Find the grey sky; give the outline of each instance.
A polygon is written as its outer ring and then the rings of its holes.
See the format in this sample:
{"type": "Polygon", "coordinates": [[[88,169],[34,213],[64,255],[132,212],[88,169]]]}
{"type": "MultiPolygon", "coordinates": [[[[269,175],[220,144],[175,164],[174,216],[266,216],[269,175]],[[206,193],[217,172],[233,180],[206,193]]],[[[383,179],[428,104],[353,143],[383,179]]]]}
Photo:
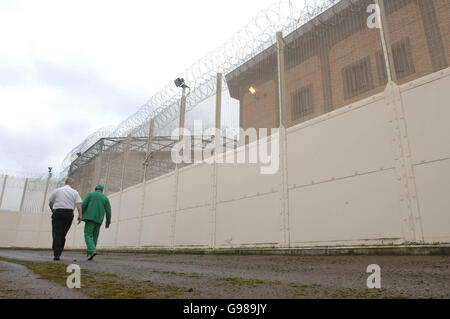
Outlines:
{"type": "Polygon", "coordinates": [[[45,174],[49,165],[59,171],[61,162],[67,153],[89,135],[104,126],[116,125],[133,113],[153,95],[197,60],[221,45],[258,13],[277,0],[248,0],[142,1],[82,0],[72,1],[50,0],[0,0],[0,173],[31,174],[45,174]]]}

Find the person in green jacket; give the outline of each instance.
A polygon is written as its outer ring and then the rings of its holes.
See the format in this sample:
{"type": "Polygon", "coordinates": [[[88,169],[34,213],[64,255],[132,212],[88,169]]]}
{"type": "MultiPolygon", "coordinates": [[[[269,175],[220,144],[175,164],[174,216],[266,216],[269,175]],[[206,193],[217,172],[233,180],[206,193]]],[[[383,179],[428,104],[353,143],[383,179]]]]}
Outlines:
{"type": "Polygon", "coordinates": [[[87,249],[87,254],[88,260],[92,260],[97,255],[96,248],[98,238],[100,229],[106,214],[106,229],[108,229],[111,223],[111,208],[109,200],[103,193],[104,187],[103,185],[97,185],[94,192],[88,194],[85,198],[82,204],[82,220],[85,224],[84,232],[87,249]]]}

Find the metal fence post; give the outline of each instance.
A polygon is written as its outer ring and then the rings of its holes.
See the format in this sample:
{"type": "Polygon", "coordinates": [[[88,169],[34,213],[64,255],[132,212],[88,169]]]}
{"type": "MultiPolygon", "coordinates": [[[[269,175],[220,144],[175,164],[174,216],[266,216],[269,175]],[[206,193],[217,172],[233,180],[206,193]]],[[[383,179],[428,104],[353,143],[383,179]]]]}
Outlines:
{"type": "Polygon", "coordinates": [[[212,249],[216,248],[216,223],[217,201],[217,194],[218,172],[218,168],[217,159],[219,155],[220,148],[221,122],[222,91],[222,86],[223,76],[220,72],[217,75],[216,99],[215,118],[215,134],[214,157],[214,162],[210,165],[212,166],[211,185],[211,197],[210,220],[210,248],[212,249]]]}
{"type": "Polygon", "coordinates": [[[24,190],[23,188],[23,193],[20,206],[19,211],[20,212],[24,211],[23,210],[23,207],[25,198],[28,185],[28,183],[29,179],[27,177],[25,180],[24,190]]]}
{"type": "MultiPolygon", "coordinates": [[[[174,249],[175,243],[176,219],[176,215],[178,202],[178,194],[179,174],[180,164],[177,163],[175,168],[174,177],[174,198],[171,222],[170,241],[170,247],[174,249]]],[[[184,134],[185,117],[186,103],[186,87],[183,87],[181,102],[180,107],[179,130],[179,142],[178,142],[181,147],[183,146],[184,134]]],[[[178,152],[177,156],[179,161],[180,154],[178,152]]],[[[182,157],[184,152],[182,151],[182,157]]]]}
{"type": "Polygon", "coordinates": [[[0,197],[0,210],[2,206],[2,205],[5,192],[6,188],[7,178],[8,180],[8,175],[5,175],[4,178],[3,182],[2,191],[0,197]]]}
{"type": "Polygon", "coordinates": [[[44,193],[42,207],[40,215],[41,213],[41,215],[38,228],[38,237],[37,246],[39,249],[39,241],[41,237],[42,229],[42,225],[44,221],[45,217],[45,209],[47,196],[52,174],[50,170],[46,183],[46,185],[44,193]]]}
{"type": "Polygon", "coordinates": [[[396,83],[397,79],[391,46],[386,13],[384,4],[384,0],[375,0],[380,10],[380,35],[383,48],[384,57],[386,61],[386,70],[388,77],[388,83],[385,92],[385,101],[391,113],[391,121],[393,128],[393,137],[392,141],[393,145],[396,175],[399,188],[400,198],[399,197],[403,234],[406,242],[424,242],[424,240],[420,210],[417,198],[417,193],[414,170],[412,165],[411,152],[404,111],[402,98],[399,86],[396,83]]]}
{"type": "Polygon", "coordinates": [[[52,175],[51,171],[48,176],[45,189],[44,194],[42,206],[41,212],[44,212],[45,210],[47,196],[50,182],[52,175]]]}
{"type": "Polygon", "coordinates": [[[382,44],[383,52],[386,63],[385,62],[388,82],[397,82],[397,78],[395,68],[393,57],[392,50],[388,25],[387,21],[387,17],[384,4],[384,0],[375,0],[375,3],[378,7],[380,11],[380,15],[378,18],[380,19],[379,24],[380,36],[382,44]]]}
{"type": "MultiPolygon", "coordinates": [[[[287,104],[286,95],[285,70],[285,44],[282,32],[276,32],[277,44],[278,79],[279,101],[279,135],[280,165],[279,169],[280,179],[280,200],[281,230],[282,236],[281,247],[290,247],[290,232],[289,209],[288,183],[287,156],[286,123],[286,119],[285,117],[287,104]]],[[[274,142],[273,137],[272,137],[270,142],[274,142]]]]}
{"type": "Polygon", "coordinates": [[[150,161],[150,157],[152,152],[153,143],[154,127],[154,120],[153,118],[150,122],[149,127],[149,135],[147,145],[147,150],[145,159],[143,164],[144,166],[143,178],[142,183],[142,191],[141,204],[139,220],[139,228],[138,247],[141,247],[142,243],[143,217],[145,204],[146,184],[146,177],[149,170],[150,161]]]}

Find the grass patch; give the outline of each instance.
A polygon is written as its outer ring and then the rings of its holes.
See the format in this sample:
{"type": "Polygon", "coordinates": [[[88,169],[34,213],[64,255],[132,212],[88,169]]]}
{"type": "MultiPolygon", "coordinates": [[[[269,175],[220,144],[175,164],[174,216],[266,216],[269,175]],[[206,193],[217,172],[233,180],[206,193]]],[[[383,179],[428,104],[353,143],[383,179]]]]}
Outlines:
{"type": "Polygon", "coordinates": [[[300,285],[295,284],[291,284],[290,286],[295,289],[304,291],[305,290],[310,289],[314,289],[318,287],[318,285],[314,284],[310,285],[306,284],[300,285]]]}
{"type": "Polygon", "coordinates": [[[197,278],[201,277],[201,275],[195,274],[190,274],[174,272],[166,271],[153,271],[154,273],[166,275],[171,275],[180,277],[197,278]]]}
{"type": "Polygon", "coordinates": [[[406,299],[409,297],[405,296],[397,295],[392,295],[386,294],[382,291],[378,291],[366,290],[360,291],[352,289],[347,289],[349,290],[341,290],[334,294],[333,293],[333,298],[340,299],[406,299]]]}
{"type": "Polygon", "coordinates": [[[239,286],[237,287],[245,286],[250,288],[254,288],[261,284],[263,284],[263,281],[258,279],[235,278],[234,278],[222,278],[217,280],[227,283],[233,286],[239,286]]]}
{"type": "MultiPolygon", "coordinates": [[[[81,269],[81,289],[76,290],[92,298],[105,299],[173,299],[183,296],[188,290],[173,286],[156,285],[149,281],[143,282],[137,281],[133,279],[121,277],[115,274],[97,272],[81,269]]],[[[0,257],[3,261],[22,265],[26,267],[42,278],[66,287],[66,282],[67,278],[70,274],[66,272],[67,265],[60,263],[36,262],[26,261],[0,257]]]]}
{"type": "Polygon", "coordinates": [[[290,288],[291,287],[295,290],[295,294],[298,296],[307,296],[314,295],[318,294],[319,291],[318,290],[319,285],[313,284],[304,284],[300,285],[294,284],[290,284],[290,288]]]}

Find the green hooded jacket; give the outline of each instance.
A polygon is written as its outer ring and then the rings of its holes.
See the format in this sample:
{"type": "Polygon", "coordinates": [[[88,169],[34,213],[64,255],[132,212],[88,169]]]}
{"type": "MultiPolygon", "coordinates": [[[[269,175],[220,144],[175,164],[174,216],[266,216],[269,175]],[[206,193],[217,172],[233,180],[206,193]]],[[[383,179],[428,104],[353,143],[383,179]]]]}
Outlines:
{"type": "Polygon", "coordinates": [[[98,224],[102,224],[106,213],[106,223],[108,226],[111,222],[111,208],[109,200],[102,192],[103,191],[99,190],[98,191],[90,193],[86,196],[82,204],[82,221],[89,221],[94,222],[98,224]]]}

